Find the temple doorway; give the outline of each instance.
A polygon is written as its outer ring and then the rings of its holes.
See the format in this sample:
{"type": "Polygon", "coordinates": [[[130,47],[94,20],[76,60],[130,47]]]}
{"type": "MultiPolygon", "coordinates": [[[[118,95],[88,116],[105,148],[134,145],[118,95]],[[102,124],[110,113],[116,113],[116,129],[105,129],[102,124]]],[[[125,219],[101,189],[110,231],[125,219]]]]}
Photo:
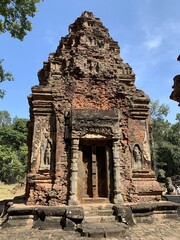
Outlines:
{"type": "Polygon", "coordinates": [[[103,200],[111,201],[112,195],[113,182],[112,173],[112,150],[111,143],[106,140],[81,140],[80,143],[80,155],[78,165],[78,187],[79,197],[80,201],[87,200],[103,200]]]}

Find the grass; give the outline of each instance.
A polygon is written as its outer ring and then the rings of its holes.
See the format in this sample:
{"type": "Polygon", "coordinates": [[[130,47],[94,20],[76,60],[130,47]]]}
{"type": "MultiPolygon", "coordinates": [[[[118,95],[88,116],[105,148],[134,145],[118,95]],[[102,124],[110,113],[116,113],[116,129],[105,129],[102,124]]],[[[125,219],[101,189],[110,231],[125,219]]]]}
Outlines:
{"type": "Polygon", "coordinates": [[[14,197],[23,195],[25,192],[25,188],[24,186],[22,187],[19,186],[18,183],[12,184],[6,184],[0,183],[0,201],[2,200],[9,199],[13,199],[14,197]]]}

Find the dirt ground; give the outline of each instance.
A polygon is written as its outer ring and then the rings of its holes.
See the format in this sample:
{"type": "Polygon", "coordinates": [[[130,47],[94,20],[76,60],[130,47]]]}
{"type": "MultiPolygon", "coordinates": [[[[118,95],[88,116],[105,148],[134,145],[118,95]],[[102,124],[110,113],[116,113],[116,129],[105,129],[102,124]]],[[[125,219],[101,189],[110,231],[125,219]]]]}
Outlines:
{"type": "Polygon", "coordinates": [[[7,199],[12,199],[17,196],[20,196],[25,194],[25,185],[21,183],[7,184],[0,183],[0,201],[7,199]]]}

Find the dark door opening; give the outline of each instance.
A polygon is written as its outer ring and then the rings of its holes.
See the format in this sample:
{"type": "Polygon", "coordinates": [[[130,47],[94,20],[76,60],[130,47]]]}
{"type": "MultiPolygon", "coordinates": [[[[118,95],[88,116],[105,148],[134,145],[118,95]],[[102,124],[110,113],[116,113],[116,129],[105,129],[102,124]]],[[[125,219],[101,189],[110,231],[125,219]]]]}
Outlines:
{"type": "Polygon", "coordinates": [[[107,167],[106,150],[105,146],[98,146],[96,147],[96,151],[97,169],[97,176],[98,192],[98,196],[101,197],[107,197],[107,167]]]}
{"type": "Polygon", "coordinates": [[[79,173],[78,178],[79,176],[79,195],[80,199],[85,198],[106,198],[110,199],[111,191],[110,189],[112,184],[111,183],[111,173],[112,175],[111,166],[112,168],[111,159],[111,148],[108,144],[107,141],[96,141],[90,140],[88,141],[82,141],[80,145],[80,154],[81,156],[79,160],[79,165],[78,169],[79,173]]]}

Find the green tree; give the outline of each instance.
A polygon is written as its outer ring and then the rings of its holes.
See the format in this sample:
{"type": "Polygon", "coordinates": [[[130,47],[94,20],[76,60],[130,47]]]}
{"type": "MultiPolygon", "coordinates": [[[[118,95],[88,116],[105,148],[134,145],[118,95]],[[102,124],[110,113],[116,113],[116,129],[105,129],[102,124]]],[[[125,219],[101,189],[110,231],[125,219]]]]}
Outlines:
{"type": "Polygon", "coordinates": [[[154,122],[154,120],[162,120],[163,122],[164,118],[165,117],[168,115],[169,111],[169,106],[166,104],[161,104],[161,106],[159,100],[157,100],[153,102],[151,100],[150,104],[150,108],[151,116],[154,122]]]}
{"type": "MultiPolygon", "coordinates": [[[[9,72],[5,72],[5,70],[3,68],[2,64],[3,60],[1,58],[0,60],[0,83],[2,83],[2,82],[7,80],[8,81],[13,81],[13,77],[11,73],[9,72]]],[[[5,91],[1,89],[0,90],[0,98],[4,98],[3,97],[5,93],[5,91]]]]}
{"type": "Polygon", "coordinates": [[[180,175],[180,147],[179,149],[180,143],[180,116],[178,113],[176,120],[178,120],[177,123],[173,124],[169,123],[165,118],[168,114],[169,112],[169,108],[168,106],[164,104],[160,104],[159,101],[154,101],[156,102],[151,102],[150,106],[151,110],[152,124],[153,150],[152,148],[153,155],[153,159],[156,164],[155,163],[156,167],[155,170],[159,179],[163,181],[166,177],[176,175],[180,175]]]}
{"type": "Polygon", "coordinates": [[[0,173],[1,175],[0,180],[6,183],[11,183],[15,182],[24,178],[25,174],[25,165],[23,165],[21,161],[19,161],[17,152],[11,147],[7,144],[3,146],[0,146],[0,160],[1,168],[0,173]]]}
{"type": "Polygon", "coordinates": [[[11,119],[10,114],[6,111],[0,111],[0,127],[2,127],[4,125],[10,125],[11,123],[11,119]]]}
{"type": "MultiPolygon", "coordinates": [[[[43,0],[1,0],[0,3],[0,34],[7,32],[9,32],[11,36],[12,37],[16,38],[22,41],[24,37],[27,33],[29,31],[32,29],[32,25],[30,20],[29,19],[30,17],[34,17],[36,12],[37,12],[36,4],[42,1],[43,0]]],[[[13,78],[13,77],[11,73],[5,71],[2,64],[3,60],[1,58],[0,63],[0,83],[7,80],[12,82],[13,78]]],[[[4,94],[4,90],[0,90],[0,98],[3,98],[4,94]]]]}
{"type": "MultiPolygon", "coordinates": [[[[0,129],[0,167],[1,165],[0,172],[0,180],[7,183],[12,183],[24,178],[27,164],[27,160],[28,150],[26,142],[27,142],[27,119],[19,118],[18,119],[17,117],[12,120],[8,118],[9,120],[5,123],[1,124],[0,129]]],[[[0,115],[10,117],[9,113],[5,111],[1,111],[0,115]]]]}
{"type": "Polygon", "coordinates": [[[3,33],[7,31],[11,34],[12,37],[22,40],[27,33],[28,30],[29,32],[32,28],[32,25],[30,21],[29,22],[29,17],[34,17],[36,12],[37,12],[36,3],[38,3],[42,0],[1,0],[0,5],[0,13],[1,17],[0,22],[0,33],[3,33]]]}

